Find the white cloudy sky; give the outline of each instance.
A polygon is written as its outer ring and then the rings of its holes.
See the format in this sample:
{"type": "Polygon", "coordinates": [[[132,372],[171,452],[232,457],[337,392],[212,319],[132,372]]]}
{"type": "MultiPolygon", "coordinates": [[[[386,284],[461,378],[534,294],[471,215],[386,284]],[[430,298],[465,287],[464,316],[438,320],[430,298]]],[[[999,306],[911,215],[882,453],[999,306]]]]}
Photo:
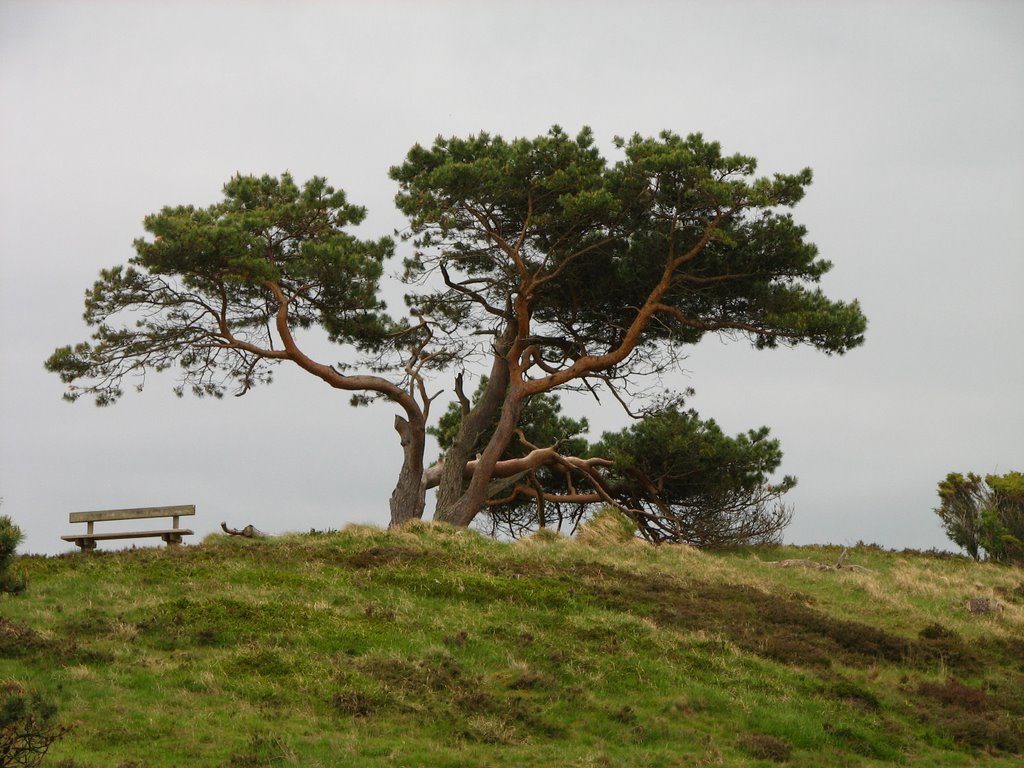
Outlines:
{"type": "MultiPolygon", "coordinates": [[[[1024,4],[1017,2],[279,2],[67,2],[0,0],[0,492],[3,508],[28,533],[23,551],[60,553],[69,511],[195,502],[197,533],[210,532],[223,520],[275,532],[387,521],[387,500],[401,457],[386,404],[354,412],[342,396],[302,373],[281,369],[273,386],[222,401],[177,400],[159,376],[109,409],[62,402],[63,385],[41,365],[56,346],[86,339],[81,297],[101,268],[128,260],[143,216],[167,204],[216,202],[222,185],[234,172],[324,175],[370,211],[363,233],[384,235],[401,226],[387,172],[414,143],[485,130],[507,136],[538,135],[556,122],[571,132],[590,124],[605,145],[617,134],[701,131],[730,151],[756,155],[764,172],[815,168],[815,183],[796,213],[835,268],[824,283],[832,297],[860,299],[870,322],[867,344],[844,357],[829,358],[808,350],[755,352],[742,343],[707,342],[692,351],[674,385],[698,390],[692,405],[733,433],[767,423],[783,443],[784,471],[800,477],[788,539],[795,542],[876,542],[892,547],[946,546],[932,509],[936,483],[949,471],[1003,472],[1024,467],[1024,4]]],[[[581,400],[570,407],[601,429],[622,427],[622,414],[581,400]]]]}

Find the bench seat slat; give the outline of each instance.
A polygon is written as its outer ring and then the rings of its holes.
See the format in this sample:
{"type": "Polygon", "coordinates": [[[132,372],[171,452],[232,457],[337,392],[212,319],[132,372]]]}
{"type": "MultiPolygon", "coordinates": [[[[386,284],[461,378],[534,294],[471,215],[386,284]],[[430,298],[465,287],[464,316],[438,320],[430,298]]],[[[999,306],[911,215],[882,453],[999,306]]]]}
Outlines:
{"type": "Polygon", "coordinates": [[[194,535],[193,530],[180,528],[176,529],[150,530],[143,531],[121,532],[109,532],[60,536],[63,540],[71,542],[82,540],[90,540],[94,541],[130,538],[160,537],[166,535],[194,535]]]}

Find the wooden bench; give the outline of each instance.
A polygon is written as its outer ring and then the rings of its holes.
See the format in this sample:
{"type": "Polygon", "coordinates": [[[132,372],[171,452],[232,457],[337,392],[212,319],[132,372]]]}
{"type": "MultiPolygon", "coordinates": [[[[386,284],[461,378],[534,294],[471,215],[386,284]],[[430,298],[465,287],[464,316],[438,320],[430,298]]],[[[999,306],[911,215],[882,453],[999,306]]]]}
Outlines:
{"type": "Polygon", "coordinates": [[[94,550],[98,541],[135,538],[159,537],[169,546],[177,546],[185,535],[193,535],[193,530],[179,527],[179,517],[195,514],[195,505],[181,505],[177,506],[153,507],[69,513],[69,523],[87,523],[87,529],[85,533],[62,536],[63,540],[73,542],[83,551],[94,550]],[[94,533],[94,523],[107,521],[148,519],[172,517],[171,527],[153,530],[94,533]]]}

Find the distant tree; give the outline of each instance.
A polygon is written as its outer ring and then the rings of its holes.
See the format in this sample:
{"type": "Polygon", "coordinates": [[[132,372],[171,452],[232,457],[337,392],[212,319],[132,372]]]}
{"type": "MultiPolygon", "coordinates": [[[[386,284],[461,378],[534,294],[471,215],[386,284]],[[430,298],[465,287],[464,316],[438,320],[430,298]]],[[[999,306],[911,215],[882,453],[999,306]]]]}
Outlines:
{"type": "Polygon", "coordinates": [[[1024,473],[1011,472],[1004,475],[988,475],[984,479],[973,473],[951,473],[937,486],[941,505],[933,511],[940,517],[946,535],[976,560],[981,559],[983,553],[989,559],[1000,562],[1024,564],[1024,473]]]}
{"type": "Polygon", "coordinates": [[[11,518],[3,514],[0,518],[0,592],[15,593],[23,591],[26,587],[26,580],[24,576],[16,577],[10,573],[10,567],[13,561],[17,549],[23,538],[23,534],[20,528],[12,522],[11,518]]]}
{"type": "Polygon", "coordinates": [[[990,503],[981,515],[981,545],[993,559],[1002,562],[1024,565],[1024,474],[1017,472],[1011,472],[1004,475],[986,475],[986,482],[990,490],[990,503]]]}
{"type": "Polygon", "coordinates": [[[828,353],[841,353],[862,343],[866,322],[857,304],[829,300],[814,285],[830,268],[785,209],[797,204],[811,180],[811,171],[755,179],[756,160],[742,155],[723,155],[717,143],[666,132],[657,137],[616,140],[623,159],[610,165],[597,149],[589,129],[572,138],[555,126],[546,136],[510,141],[491,135],[438,139],[428,148],[416,145],[391,173],[400,186],[397,204],[409,217],[417,254],[406,261],[408,279],[418,285],[434,276],[442,285],[409,297],[413,312],[448,329],[464,360],[479,355],[489,366],[487,386],[461,420],[460,430],[446,451],[439,481],[436,519],[467,526],[486,505],[492,484],[531,398],[558,388],[606,388],[623,401],[631,400],[647,376],[673,368],[681,349],[709,333],[746,335],[758,347],[807,344],[828,353]],[[486,445],[480,448],[479,437],[493,423],[486,445]]]}
{"type": "Polygon", "coordinates": [[[974,560],[981,559],[981,512],[989,505],[988,492],[980,476],[970,472],[967,476],[957,473],[951,473],[938,485],[938,494],[940,498],[940,506],[933,511],[941,518],[943,528],[948,538],[967,552],[974,560]]]}
{"type": "Polygon", "coordinates": [[[345,231],[363,220],[366,209],[348,203],[345,194],[316,176],[300,188],[287,173],[279,177],[235,176],[224,186],[224,201],[203,209],[190,206],[167,207],[143,220],[151,239],[137,239],[130,265],[104,270],[85,298],[85,320],[95,328],[91,341],[57,349],[45,365],[70,385],[68,400],[91,394],[99,405],[108,405],[122,396],[122,383],[132,379],[141,390],[147,372],[177,367],[180,378],[176,391],[219,397],[231,386],[241,396],[257,383],[270,383],[273,365],[288,361],[337,389],[354,393],[355,403],[376,395],[395,402],[404,413],[394,421],[403,445],[404,463],[391,502],[392,524],[422,515],[424,501],[421,483],[428,402],[418,374],[424,363],[425,327],[406,328],[388,318],[378,293],[383,261],[394,253],[391,239],[361,240],[345,231]],[[320,325],[331,341],[374,356],[393,350],[405,356],[392,379],[376,374],[368,361],[360,372],[314,360],[303,351],[294,331],[320,325]]]}

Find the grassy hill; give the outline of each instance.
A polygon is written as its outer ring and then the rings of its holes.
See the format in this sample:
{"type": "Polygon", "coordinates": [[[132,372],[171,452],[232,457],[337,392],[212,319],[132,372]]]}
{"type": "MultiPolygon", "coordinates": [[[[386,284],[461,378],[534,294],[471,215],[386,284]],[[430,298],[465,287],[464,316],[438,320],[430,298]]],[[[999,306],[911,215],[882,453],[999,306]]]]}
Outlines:
{"type": "Polygon", "coordinates": [[[396,533],[366,528],[257,540],[212,536],[197,546],[18,559],[31,581],[24,595],[0,597],[0,690],[39,690],[73,730],[53,746],[45,764],[62,768],[168,766],[856,766],[1021,766],[1024,753],[1024,571],[942,556],[855,547],[847,560],[870,571],[779,568],[770,562],[793,557],[836,563],[839,548],[787,547],[718,553],[622,542],[612,526],[594,526],[576,541],[545,537],[508,545],[460,530],[418,524],[396,533]],[[965,601],[975,596],[998,597],[1006,609],[985,616],[968,613],[965,601]]]}

